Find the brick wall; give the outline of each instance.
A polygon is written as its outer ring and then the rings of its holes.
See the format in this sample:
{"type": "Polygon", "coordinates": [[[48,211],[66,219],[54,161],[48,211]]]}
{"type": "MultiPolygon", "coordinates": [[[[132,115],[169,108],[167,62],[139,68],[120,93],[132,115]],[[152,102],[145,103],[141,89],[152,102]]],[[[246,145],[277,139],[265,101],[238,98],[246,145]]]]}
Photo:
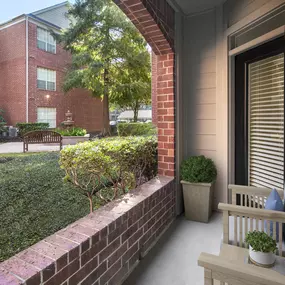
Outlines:
{"type": "Polygon", "coordinates": [[[175,100],[174,87],[175,83],[174,78],[175,78],[174,69],[174,54],[169,54],[167,55],[163,55],[157,56],[158,67],[157,72],[157,114],[158,136],[158,162],[159,160],[158,168],[159,174],[164,175],[171,176],[175,176],[175,100]]]}
{"type": "Polygon", "coordinates": [[[175,86],[175,73],[174,65],[175,59],[174,52],[175,12],[165,0],[113,0],[130,19],[142,34],[151,47],[156,57],[153,62],[152,87],[152,103],[154,119],[157,124],[158,130],[158,155],[159,153],[158,170],[159,174],[169,176],[175,176],[175,86]]]}
{"type": "Polygon", "coordinates": [[[14,124],[20,121],[25,121],[26,116],[25,109],[26,108],[25,91],[25,21],[22,22],[4,29],[0,30],[0,109],[4,109],[5,113],[4,115],[8,124],[14,124]]]}
{"type": "Polygon", "coordinates": [[[76,125],[85,128],[89,131],[97,131],[102,130],[102,116],[103,112],[101,99],[92,97],[89,91],[81,89],[76,89],[66,94],[62,91],[62,84],[66,70],[66,68],[71,61],[71,55],[58,45],[56,54],[48,53],[37,48],[37,26],[33,23],[29,23],[29,121],[33,122],[37,120],[37,107],[56,107],[57,111],[57,126],[66,119],[65,114],[69,109],[73,114],[73,119],[76,125]],[[57,82],[56,91],[47,91],[37,89],[37,67],[41,67],[49,69],[55,70],[57,74],[57,82]],[[46,94],[50,96],[48,100],[46,94]]]}
{"type": "Polygon", "coordinates": [[[175,193],[174,181],[170,178],[161,176],[148,182],[126,195],[123,199],[112,202],[83,218],[73,224],[0,264],[0,285],[14,285],[18,284],[33,285],[43,284],[48,285],[89,285],[118,285],[133,269],[173,220],[175,216],[175,193]]]}
{"type": "Polygon", "coordinates": [[[151,89],[152,95],[151,93],[152,101],[152,120],[153,124],[157,126],[157,67],[158,69],[157,62],[157,58],[153,51],[152,53],[151,58],[152,63],[151,61],[151,89]]]}

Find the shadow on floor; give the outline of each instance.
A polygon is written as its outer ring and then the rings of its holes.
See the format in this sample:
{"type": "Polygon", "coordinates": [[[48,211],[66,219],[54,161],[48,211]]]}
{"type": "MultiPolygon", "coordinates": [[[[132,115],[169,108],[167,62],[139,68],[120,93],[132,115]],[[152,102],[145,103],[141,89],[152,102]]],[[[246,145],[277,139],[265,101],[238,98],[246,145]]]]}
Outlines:
{"type": "Polygon", "coordinates": [[[220,247],[222,231],[222,216],[218,213],[214,213],[209,224],[205,224],[186,220],[183,215],[175,220],[175,221],[158,242],[141,262],[124,283],[123,285],[203,285],[203,269],[197,266],[197,260],[201,252],[206,252],[218,255],[220,247]]]}

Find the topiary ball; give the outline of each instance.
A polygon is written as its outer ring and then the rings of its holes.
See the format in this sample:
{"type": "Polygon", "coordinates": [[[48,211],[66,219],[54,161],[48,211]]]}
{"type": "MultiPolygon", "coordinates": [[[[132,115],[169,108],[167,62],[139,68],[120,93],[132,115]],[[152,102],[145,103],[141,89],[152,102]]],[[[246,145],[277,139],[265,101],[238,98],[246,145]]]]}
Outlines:
{"type": "Polygon", "coordinates": [[[217,174],[217,170],[215,165],[213,161],[210,159],[202,155],[203,156],[193,156],[189,158],[184,160],[181,165],[181,176],[182,180],[192,183],[210,183],[216,180],[217,174]]]}

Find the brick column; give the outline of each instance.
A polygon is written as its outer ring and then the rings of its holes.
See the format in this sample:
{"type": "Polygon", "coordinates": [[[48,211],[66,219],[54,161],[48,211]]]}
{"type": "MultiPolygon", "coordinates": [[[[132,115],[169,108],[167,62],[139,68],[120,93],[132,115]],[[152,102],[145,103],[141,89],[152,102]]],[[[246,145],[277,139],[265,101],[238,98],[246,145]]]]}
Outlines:
{"type": "Polygon", "coordinates": [[[157,57],[154,52],[152,52],[151,59],[151,88],[152,110],[152,123],[157,126],[157,67],[158,69],[157,57]]]}
{"type": "Polygon", "coordinates": [[[159,174],[170,176],[175,176],[175,108],[174,85],[174,54],[169,54],[167,55],[157,56],[158,65],[157,86],[157,107],[158,143],[158,168],[159,174]]]}
{"type": "Polygon", "coordinates": [[[159,162],[158,160],[158,170],[159,174],[172,177],[175,176],[175,109],[174,86],[175,79],[174,66],[174,27],[175,13],[166,0],[113,0],[128,17],[142,34],[151,47],[156,58],[157,64],[154,63],[153,72],[154,70],[152,91],[153,97],[153,105],[154,119],[156,122],[156,109],[157,111],[158,145],[159,162]],[[157,77],[155,75],[157,68],[157,77]]]}

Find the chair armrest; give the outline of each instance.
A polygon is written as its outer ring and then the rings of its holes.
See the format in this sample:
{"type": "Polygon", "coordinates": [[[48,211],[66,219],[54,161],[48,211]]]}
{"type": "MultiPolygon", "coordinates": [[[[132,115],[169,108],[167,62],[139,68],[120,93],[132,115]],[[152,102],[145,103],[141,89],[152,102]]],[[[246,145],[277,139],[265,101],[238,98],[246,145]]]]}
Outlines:
{"type": "MultiPolygon", "coordinates": [[[[198,265],[205,268],[208,271],[205,271],[205,282],[208,278],[209,281],[217,280],[231,284],[235,285],[239,284],[248,285],[285,285],[285,278],[281,274],[269,269],[261,268],[257,267],[253,265],[244,264],[237,262],[230,261],[221,257],[205,253],[201,253],[201,254],[198,260],[198,265]]],[[[204,284],[214,284],[209,282],[204,284]]]]}
{"type": "Polygon", "coordinates": [[[229,214],[231,214],[239,216],[245,216],[250,218],[274,220],[279,221],[285,223],[285,212],[270,210],[261,209],[257,208],[251,208],[243,206],[231,205],[232,204],[219,203],[218,208],[220,210],[224,212],[225,211],[229,212],[229,214]]]}

